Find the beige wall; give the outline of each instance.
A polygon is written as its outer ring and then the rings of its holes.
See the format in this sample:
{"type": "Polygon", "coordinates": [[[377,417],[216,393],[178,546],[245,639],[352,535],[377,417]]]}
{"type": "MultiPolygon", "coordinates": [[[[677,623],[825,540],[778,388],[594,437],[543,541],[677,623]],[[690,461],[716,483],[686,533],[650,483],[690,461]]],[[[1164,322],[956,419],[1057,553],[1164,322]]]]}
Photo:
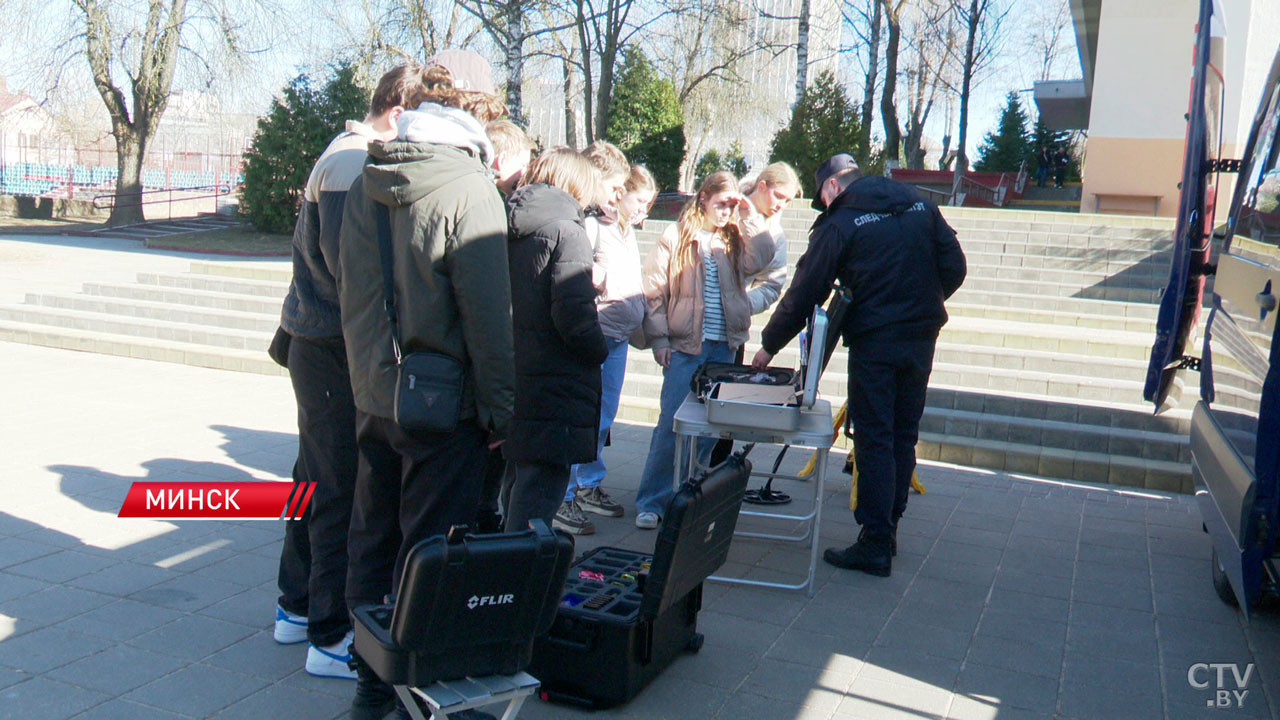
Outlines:
{"type": "MultiPolygon", "coordinates": [[[[1158,213],[1163,216],[1175,215],[1180,177],[1198,0],[1108,0],[1102,4],[1089,131],[1083,171],[1081,211],[1158,213]]],[[[1273,0],[1222,0],[1223,64],[1225,83],[1223,129],[1223,157],[1237,157],[1248,133],[1262,80],[1269,68],[1280,33],[1280,3],[1273,0]]],[[[1224,176],[1225,186],[1219,197],[1221,208],[1230,196],[1231,176],[1224,176]]]]}

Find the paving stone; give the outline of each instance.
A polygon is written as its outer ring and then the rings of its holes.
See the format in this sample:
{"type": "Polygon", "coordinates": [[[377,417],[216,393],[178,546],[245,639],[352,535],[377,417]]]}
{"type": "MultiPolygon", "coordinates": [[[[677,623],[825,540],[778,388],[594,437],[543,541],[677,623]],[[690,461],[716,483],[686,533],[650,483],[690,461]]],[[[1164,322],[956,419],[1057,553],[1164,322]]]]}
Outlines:
{"type": "Polygon", "coordinates": [[[263,689],[233,704],[212,716],[215,720],[257,720],[261,718],[305,718],[321,720],[344,716],[350,708],[350,702],[327,694],[310,692],[297,688],[276,684],[263,689]]]}
{"type": "Polygon", "coordinates": [[[994,583],[994,588],[1004,590],[1010,590],[1062,600],[1070,599],[1073,582],[1072,577],[1062,577],[1015,569],[1001,568],[997,574],[994,583]]]}
{"type": "Polygon", "coordinates": [[[38,674],[98,652],[108,647],[109,643],[100,638],[69,631],[55,626],[42,628],[6,639],[0,643],[0,665],[30,673],[38,674]]]}
{"type": "Polygon", "coordinates": [[[129,640],[131,645],[191,661],[200,660],[253,634],[253,630],[245,626],[196,615],[185,615],[163,626],[129,640]]]}
{"type": "Polygon", "coordinates": [[[0,717],[27,720],[63,720],[106,700],[106,695],[76,687],[44,677],[36,677],[0,691],[0,717]]]}
{"type": "Polygon", "coordinates": [[[123,645],[116,645],[77,661],[50,671],[47,676],[69,684],[115,696],[150,682],[184,666],[184,662],[173,657],[123,645]]]}
{"type": "Polygon", "coordinates": [[[44,589],[4,603],[0,607],[0,613],[34,624],[45,625],[59,622],[112,602],[112,597],[102,594],[64,586],[53,585],[44,589]]]}
{"type": "Polygon", "coordinates": [[[767,658],[763,658],[755,669],[743,682],[754,693],[786,702],[794,706],[805,706],[832,712],[841,701],[843,694],[853,680],[855,671],[847,668],[836,670],[824,670],[807,665],[800,665],[767,658]]]}
{"type": "Polygon", "coordinates": [[[113,699],[74,716],[74,720],[180,720],[189,717],[150,707],[122,699],[113,699]]]}
{"type": "Polygon", "coordinates": [[[123,698],[173,712],[200,717],[208,716],[220,710],[266,686],[266,682],[254,677],[204,665],[190,665],[169,675],[126,693],[123,698]]]}
{"type": "Polygon", "coordinates": [[[0,602],[9,600],[30,594],[44,588],[46,584],[32,579],[0,571],[0,602]]]}
{"type": "Polygon", "coordinates": [[[926,686],[915,684],[905,691],[902,685],[876,679],[857,677],[849,687],[846,697],[839,705],[836,712],[845,712],[868,705],[880,705],[887,709],[898,709],[910,711],[925,716],[941,716],[950,705],[952,695],[950,687],[943,688],[926,686]]]}
{"type": "Polygon", "coordinates": [[[989,608],[1041,619],[1056,621],[1064,621],[1068,618],[1069,605],[1067,601],[1030,593],[996,587],[992,589],[988,603],[989,608]]]}
{"type": "Polygon", "coordinates": [[[1073,601],[1141,611],[1151,611],[1153,608],[1151,592],[1145,578],[1140,578],[1140,583],[1128,584],[1115,584],[1096,581],[1076,583],[1073,595],[1073,601]]]}
{"type": "Polygon", "coordinates": [[[953,688],[960,673],[961,661],[899,648],[876,646],[869,651],[857,676],[860,679],[880,680],[910,689],[917,686],[944,688],[953,688]]]}
{"type": "Polygon", "coordinates": [[[1159,717],[1163,713],[1160,695],[1142,693],[1133,688],[1121,689],[1103,686],[1072,683],[1064,683],[1060,689],[1059,704],[1063,716],[1096,720],[1128,720],[1159,717]]]}
{"type": "Polygon", "coordinates": [[[981,664],[1028,673],[1054,679],[1058,678],[1062,668],[1063,646],[1042,645],[1024,641],[978,636],[973,639],[967,660],[981,664]]]}
{"type": "MultiPolygon", "coordinates": [[[[664,671],[694,682],[733,691],[742,684],[743,679],[758,667],[762,658],[759,654],[747,652],[742,649],[726,645],[720,645],[707,641],[698,653],[694,654],[685,653],[680,656],[664,671]]],[[[812,658],[805,654],[808,660],[805,664],[814,665],[820,658],[815,650],[812,658]]],[[[816,670],[823,666],[816,666],[816,670]]]]}
{"type": "Polygon", "coordinates": [[[172,578],[176,577],[177,573],[150,565],[145,565],[129,562],[122,562],[92,573],[81,576],[69,581],[68,584],[81,588],[111,595],[122,597],[172,578]]]}
{"type": "MultiPolygon", "coordinates": [[[[862,666],[862,658],[871,646],[871,641],[860,642],[827,633],[816,633],[792,628],[782,635],[778,640],[764,655],[768,658],[830,670],[856,673],[862,666]]],[[[698,654],[705,657],[708,645],[698,654]]],[[[739,650],[733,655],[740,658],[744,655],[739,650]]],[[[738,675],[738,682],[744,676],[738,675]]]]}
{"type": "Polygon", "coordinates": [[[141,602],[184,611],[192,611],[202,609],[243,591],[244,586],[208,578],[195,574],[185,574],[130,594],[128,598],[141,602]]]}
{"type": "Polygon", "coordinates": [[[737,617],[707,610],[703,610],[698,617],[698,631],[702,633],[711,641],[748,651],[755,655],[761,655],[773,645],[782,633],[783,628],[774,624],[752,621],[737,617]]]}
{"type": "Polygon", "coordinates": [[[983,611],[982,603],[958,604],[947,599],[914,594],[902,601],[894,617],[909,622],[915,622],[971,635],[983,611]]]}
{"type": "Polygon", "coordinates": [[[971,633],[952,630],[925,624],[915,619],[908,620],[895,617],[891,618],[875,641],[875,645],[906,650],[914,649],[918,652],[950,659],[961,660],[967,655],[971,633]]]}
{"type": "Polygon", "coordinates": [[[1092,627],[1074,622],[1067,629],[1067,651],[1155,665],[1158,661],[1157,643],[1153,625],[1149,622],[1139,622],[1121,627],[1105,628],[1092,627]]]}
{"type": "Polygon", "coordinates": [[[1011,706],[983,697],[973,697],[956,694],[953,698],[952,703],[945,717],[949,720],[1049,720],[1052,716],[1048,714],[1011,706]]]}
{"type": "Polygon", "coordinates": [[[114,564],[116,561],[72,550],[62,550],[22,563],[8,567],[7,572],[51,583],[62,583],[85,574],[97,571],[114,564]]]}
{"type": "Polygon", "coordinates": [[[1052,708],[1056,705],[1058,693],[1058,678],[1051,678],[967,661],[956,685],[956,695],[985,700],[999,708],[1000,712],[996,717],[1004,718],[1004,710],[1009,707],[1036,710],[1052,708]]]}
{"type": "MultiPolygon", "coordinates": [[[[854,644],[873,642],[880,633],[888,620],[888,614],[882,615],[869,612],[858,612],[851,600],[851,605],[842,609],[838,606],[811,604],[804,608],[796,618],[790,628],[818,633],[826,633],[854,644]]],[[[780,633],[761,635],[761,637],[776,639],[780,633]]],[[[740,634],[740,630],[733,633],[740,634]]]]}
{"type": "Polygon", "coordinates": [[[726,690],[664,674],[655,679],[646,690],[626,705],[626,712],[636,717],[714,717],[716,710],[723,705],[729,694],[726,690]]]}
{"type": "Polygon", "coordinates": [[[201,572],[202,576],[237,584],[251,586],[275,579],[279,569],[279,560],[277,556],[274,560],[245,552],[231,557],[207,567],[201,572]]]}
{"type": "Polygon", "coordinates": [[[252,588],[202,609],[198,614],[244,625],[257,629],[262,629],[272,625],[279,592],[273,582],[271,587],[264,589],[260,587],[252,588]]]}
{"type": "Polygon", "coordinates": [[[1142,663],[1090,654],[1079,653],[1069,648],[1064,657],[1063,682],[1069,684],[1104,686],[1159,696],[1161,691],[1158,667],[1150,661],[1142,663]]]}
{"type": "Polygon", "coordinates": [[[128,600],[119,600],[92,610],[60,623],[60,627],[77,632],[118,641],[129,639],[173,621],[181,615],[178,611],[128,600]]]}
{"type": "MultiPolygon", "coordinates": [[[[830,709],[802,706],[798,707],[779,700],[747,692],[738,692],[727,699],[716,717],[737,720],[829,720],[830,709]]],[[[561,720],[561,716],[555,716],[554,720],[561,720]]],[[[525,717],[522,711],[521,718],[525,717]]]]}
{"type": "Polygon", "coordinates": [[[60,551],[56,547],[24,539],[11,537],[1,537],[0,542],[0,568],[7,568],[25,563],[31,560],[60,551]]]}
{"type": "Polygon", "coordinates": [[[989,608],[983,613],[976,635],[980,637],[1005,638],[1029,642],[1054,647],[1061,647],[1065,640],[1067,632],[1066,621],[1050,620],[1031,617],[1016,613],[989,608]]]}

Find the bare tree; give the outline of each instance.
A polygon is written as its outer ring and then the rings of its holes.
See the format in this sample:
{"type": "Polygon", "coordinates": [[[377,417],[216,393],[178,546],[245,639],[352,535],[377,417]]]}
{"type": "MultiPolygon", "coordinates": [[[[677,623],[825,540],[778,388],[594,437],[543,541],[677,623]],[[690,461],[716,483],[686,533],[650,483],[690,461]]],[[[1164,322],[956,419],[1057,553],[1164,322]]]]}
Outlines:
{"type": "Polygon", "coordinates": [[[1051,79],[1056,64],[1068,53],[1063,41],[1071,19],[1070,0],[1044,0],[1046,1],[1034,4],[1029,21],[1032,32],[1026,42],[1028,49],[1035,53],[1039,66],[1038,80],[1043,81],[1051,79]]]}
{"type": "Polygon", "coordinates": [[[846,0],[841,9],[844,24],[848,26],[863,46],[864,54],[857,56],[864,72],[863,97],[860,109],[860,131],[858,152],[860,156],[868,156],[870,149],[871,129],[880,62],[880,45],[883,9],[882,0],[846,0]]]}
{"type": "Polygon", "coordinates": [[[385,60],[395,63],[407,61],[424,61],[442,49],[473,47],[482,31],[481,26],[460,4],[443,0],[360,0],[358,12],[346,3],[331,5],[327,11],[327,19],[339,32],[343,39],[340,45],[355,57],[357,64],[365,68],[374,66],[385,60]]]}
{"type": "Polygon", "coordinates": [[[968,106],[974,84],[996,55],[1002,40],[1002,26],[1010,7],[1002,5],[998,0],[959,0],[955,8],[960,26],[965,29],[967,36],[964,53],[961,57],[961,69],[962,83],[960,93],[959,126],[953,187],[953,192],[958,191],[961,178],[968,169],[967,142],[968,106]]]}
{"type": "Polygon", "coordinates": [[[955,17],[950,3],[943,0],[921,0],[914,15],[908,38],[908,68],[906,73],[908,88],[908,116],[903,150],[909,169],[924,169],[923,130],[940,91],[945,91],[945,75],[953,67],[957,35],[955,17]]]}
{"type": "MultiPolygon", "coordinates": [[[[213,78],[215,66],[247,52],[238,19],[216,0],[151,0],[140,4],[106,3],[95,0],[73,0],[69,25],[59,30],[64,33],[50,67],[55,88],[75,57],[85,57],[94,86],[109,115],[116,148],[118,174],[115,187],[115,203],[108,222],[114,225],[144,221],[142,171],[147,151],[167,107],[181,59],[190,61],[194,72],[213,78]]],[[[35,16],[48,18],[46,7],[31,7],[35,16]]]]}
{"type": "Polygon", "coordinates": [[[886,66],[884,88],[881,98],[881,115],[885,133],[884,152],[886,161],[891,166],[896,164],[899,157],[901,134],[897,113],[895,98],[898,69],[898,59],[901,37],[901,25],[903,10],[908,0],[882,0],[886,24],[888,31],[886,46],[886,66]]]}

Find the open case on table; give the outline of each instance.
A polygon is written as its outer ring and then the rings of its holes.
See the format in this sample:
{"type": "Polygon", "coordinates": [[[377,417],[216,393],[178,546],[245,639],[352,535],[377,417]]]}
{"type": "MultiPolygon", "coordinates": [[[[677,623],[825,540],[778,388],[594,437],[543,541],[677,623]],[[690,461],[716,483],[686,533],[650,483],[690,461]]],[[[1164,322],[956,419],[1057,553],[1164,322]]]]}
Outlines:
{"type": "Polygon", "coordinates": [[[530,672],[541,680],[544,699],[594,707],[608,707],[628,701],[684,651],[698,651],[703,639],[695,630],[701,603],[702,582],[725,562],[737,522],[739,507],[752,468],[744,450],[696,479],[685,481],[666,510],[652,554],[610,547],[597,548],[580,558],[570,569],[564,595],[549,634],[536,642],[530,672]]]}
{"type": "Polygon", "coordinates": [[[828,329],[827,312],[816,306],[807,327],[801,336],[801,368],[799,372],[790,369],[770,367],[763,370],[754,370],[751,366],[726,363],[706,363],[693,380],[693,390],[707,407],[707,420],[715,424],[793,432],[799,426],[801,411],[812,408],[818,394],[818,383],[827,357],[828,329]]]}

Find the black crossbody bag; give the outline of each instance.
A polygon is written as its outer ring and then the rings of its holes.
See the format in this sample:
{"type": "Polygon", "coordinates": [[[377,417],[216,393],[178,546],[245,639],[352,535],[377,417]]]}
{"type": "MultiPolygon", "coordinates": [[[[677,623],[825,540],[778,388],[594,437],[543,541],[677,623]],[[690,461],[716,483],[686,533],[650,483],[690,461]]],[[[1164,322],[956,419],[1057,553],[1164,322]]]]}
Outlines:
{"type": "Polygon", "coordinates": [[[397,378],[394,402],[394,420],[402,428],[409,431],[449,433],[455,430],[460,417],[466,368],[458,360],[442,353],[423,351],[402,355],[399,339],[398,317],[395,303],[392,268],[393,264],[389,211],[385,204],[378,202],[376,206],[377,229],[384,290],[384,304],[392,330],[391,337],[397,365],[397,378]]]}

